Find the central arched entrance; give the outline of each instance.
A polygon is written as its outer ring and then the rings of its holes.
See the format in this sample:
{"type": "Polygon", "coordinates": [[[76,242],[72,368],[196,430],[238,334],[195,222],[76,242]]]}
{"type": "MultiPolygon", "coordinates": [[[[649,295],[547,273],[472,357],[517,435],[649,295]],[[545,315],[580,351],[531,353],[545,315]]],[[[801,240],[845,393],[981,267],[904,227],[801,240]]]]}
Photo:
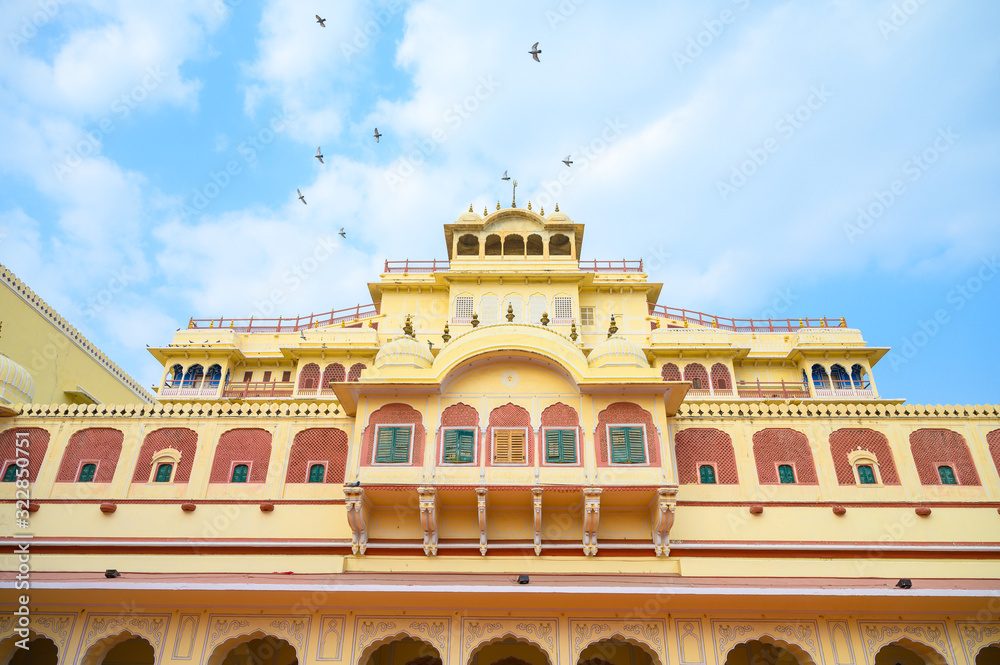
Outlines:
{"type": "Polygon", "coordinates": [[[229,641],[217,647],[208,661],[208,665],[299,665],[295,649],[285,640],[269,635],[261,635],[257,637],[250,637],[235,644],[229,641]]]}
{"type": "Polygon", "coordinates": [[[752,640],[735,646],[726,657],[725,665],[808,665],[798,659],[789,649],[767,641],[752,640]]]}
{"type": "Polygon", "coordinates": [[[442,660],[437,649],[427,642],[409,637],[403,637],[385,642],[378,647],[366,658],[362,658],[358,665],[442,665],[442,660]]]}
{"type": "Polygon", "coordinates": [[[579,658],[578,665],[660,665],[659,659],[654,657],[649,651],[637,645],[622,639],[612,638],[593,643],[582,651],[579,658]]]}
{"type": "Polygon", "coordinates": [[[875,656],[875,665],[946,665],[945,659],[938,653],[926,645],[906,639],[902,639],[885,645],[879,649],[875,656]]]}
{"type": "Polygon", "coordinates": [[[524,641],[509,636],[501,639],[492,641],[480,647],[471,655],[468,665],[551,665],[548,655],[536,644],[524,641]]]}

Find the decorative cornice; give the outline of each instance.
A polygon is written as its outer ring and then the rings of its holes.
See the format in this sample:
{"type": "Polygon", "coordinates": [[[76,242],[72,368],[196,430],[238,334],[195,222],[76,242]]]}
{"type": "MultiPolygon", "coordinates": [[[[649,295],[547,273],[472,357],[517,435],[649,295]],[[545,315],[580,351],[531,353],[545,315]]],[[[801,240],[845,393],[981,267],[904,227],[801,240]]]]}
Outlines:
{"type": "Polygon", "coordinates": [[[175,417],[179,418],[216,417],[290,418],[304,417],[334,418],[351,421],[334,403],[255,403],[247,402],[225,403],[180,403],[163,402],[151,404],[121,405],[30,404],[22,405],[19,418],[37,417],[42,418],[128,418],[175,417]]]}
{"type": "Polygon", "coordinates": [[[149,403],[154,401],[153,396],[140,386],[138,382],[107,357],[106,355],[32,290],[4,265],[0,264],[0,280],[26,303],[47,319],[79,347],[105,368],[124,385],[135,393],[137,397],[149,403]]]}
{"type": "Polygon", "coordinates": [[[676,415],[676,419],[781,417],[816,418],[917,418],[921,419],[936,418],[973,418],[996,419],[1000,414],[1000,405],[916,405],[874,401],[862,402],[810,402],[795,403],[737,402],[730,403],[686,402],[681,404],[676,415]]]}

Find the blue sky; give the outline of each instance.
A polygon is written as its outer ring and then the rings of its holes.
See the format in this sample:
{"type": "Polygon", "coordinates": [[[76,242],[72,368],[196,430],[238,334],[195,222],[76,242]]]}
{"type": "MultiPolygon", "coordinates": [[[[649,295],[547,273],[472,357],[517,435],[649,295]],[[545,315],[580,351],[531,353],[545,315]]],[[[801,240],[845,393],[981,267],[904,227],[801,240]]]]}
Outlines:
{"type": "Polygon", "coordinates": [[[213,0],[137,3],[126,0],[6,0],[0,6],[0,241],[0,259],[144,385],[158,381],[160,369],[144,346],[165,344],[189,317],[308,314],[370,301],[365,283],[376,278],[384,259],[445,258],[441,227],[469,208],[509,203],[504,169],[519,179],[518,201],[559,208],[587,226],[583,258],[644,258],[651,279],[665,283],[659,303],[729,316],[844,316],[872,345],[894,347],[873,371],[882,396],[932,404],[999,403],[1000,243],[1000,5],[986,0],[955,4],[922,0],[809,3],[732,0],[686,3],[555,0],[541,2],[213,0]],[[576,156],[569,183],[560,182],[565,154],[576,156]],[[538,64],[526,53],[536,40],[543,52],[538,64]],[[376,125],[385,135],[377,146],[370,136],[376,125]],[[322,144],[326,165],[311,157],[322,144]]]}

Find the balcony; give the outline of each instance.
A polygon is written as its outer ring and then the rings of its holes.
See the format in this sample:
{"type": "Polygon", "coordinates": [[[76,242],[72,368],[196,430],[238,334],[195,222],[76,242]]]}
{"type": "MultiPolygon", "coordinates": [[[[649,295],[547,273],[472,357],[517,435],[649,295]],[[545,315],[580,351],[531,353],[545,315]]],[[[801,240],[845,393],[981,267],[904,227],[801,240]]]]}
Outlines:
{"type": "Polygon", "coordinates": [[[762,382],[758,381],[748,384],[742,381],[737,384],[738,395],[742,399],[798,399],[810,397],[808,385],[800,382],[762,382]]]}
{"type": "Polygon", "coordinates": [[[815,389],[815,396],[821,398],[831,398],[850,397],[871,399],[876,397],[875,392],[872,388],[869,381],[862,381],[854,383],[848,380],[833,380],[830,382],[816,382],[815,389]]]}
{"type": "Polygon", "coordinates": [[[222,397],[234,399],[273,398],[281,398],[292,397],[294,390],[294,383],[273,381],[271,382],[232,382],[226,385],[223,391],[222,397]]]}
{"type": "Polygon", "coordinates": [[[721,329],[737,332],[794,332],[804,328],[829,328],[846,327],[846,320],[826,317],[817,318],[781,319],[737,319],[707,314],[701,312],[658,305],[650,305],[650,315],[654,317],[685,322],[701,326],[721,329]]]}
{"type": "Polygon", "coordinates": [[[168,380],[159,392],[159,397],[217,397],[220,383],[218,380],[203,383],[200,381],[170,381],[168,380]]]}

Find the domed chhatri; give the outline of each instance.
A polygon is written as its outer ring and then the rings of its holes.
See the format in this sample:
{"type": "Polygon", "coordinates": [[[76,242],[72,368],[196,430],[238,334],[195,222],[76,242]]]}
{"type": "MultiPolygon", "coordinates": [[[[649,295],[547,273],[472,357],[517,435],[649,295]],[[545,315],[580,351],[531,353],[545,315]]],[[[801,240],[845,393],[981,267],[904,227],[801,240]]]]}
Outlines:
{"type": "Polygon", "coordinates": [[[0,354],[0,405],[18,403],[31,403],[34,391],[34,380],[27,370],[3,354],[0,354]]]}
{"type": "Polygon", "coordinates": [[[641,347],[625,338],[614,336],[597,343],[588,356],[588,365],[594,369],[606,367],[635,367],[648,369],[650,365],[641,347]]]}
{"type": "Polygon", "coordinates": [[[393,367],[414,367],[424,369],[430,368],[433,363],[434,359],[427,344],[405,335],[388,342],[380,349],[374,359],[374,368],[393,367]]]}

